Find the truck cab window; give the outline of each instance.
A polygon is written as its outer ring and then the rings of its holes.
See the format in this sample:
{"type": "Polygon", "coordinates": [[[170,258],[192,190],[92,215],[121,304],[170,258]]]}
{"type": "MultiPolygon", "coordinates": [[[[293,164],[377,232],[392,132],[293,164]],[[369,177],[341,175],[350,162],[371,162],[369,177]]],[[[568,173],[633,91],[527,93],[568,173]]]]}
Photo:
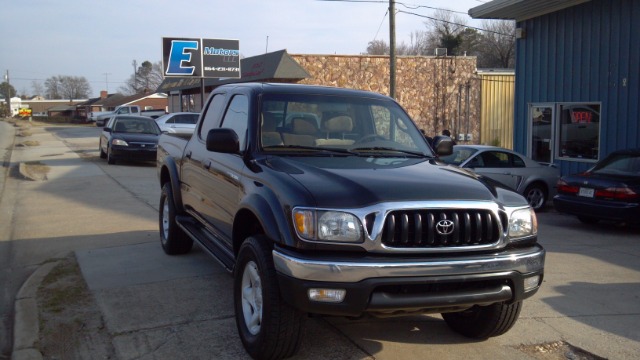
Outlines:
{"type": "Polygon", "coordinates": [[[239,140],[239,147],[241,151],[245,149],[246,141],[246,136],[248,125],[248,116],[249,110],[247,97],[243,95],[235,95],[231,101],[229,106],[224,116],[221,127],[232,129],[237,133],[239,140]]]}
{"type": "Polygon", "coordinates": [[[206,112],[200,126],[199,132],[198,133],[201,140],[206,140],[208,132],[212,129],[219,127],[220,114],[225,98],[225,94],[216,94],[211,100],[209,105],[206,109],[206,112]]]}

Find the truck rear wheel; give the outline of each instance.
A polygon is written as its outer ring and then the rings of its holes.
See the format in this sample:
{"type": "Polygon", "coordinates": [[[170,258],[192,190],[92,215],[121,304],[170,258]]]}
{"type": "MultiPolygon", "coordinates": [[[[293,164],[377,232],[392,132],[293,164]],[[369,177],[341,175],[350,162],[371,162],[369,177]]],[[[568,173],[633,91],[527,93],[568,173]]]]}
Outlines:
{"type": "Polygon", "coordinates": [[[172,255],[183,254],[189,252],[193,245],[193,240],[186,235],[182,229],[180,229],[175,220],[176,212],[175,205],[173,199],[170,183],[165,183],[162,188],[159,210],[159,216],[160,238],[163,250],[167,254],[172,255]]]}
{"type": "Polygon", "coordinates": [[[520,301],[512,304],[498,303],[487,306],[475,306],[462,312],[443,313],[442,316],[450,328],[466,337],[484,339],[501,335],[505,333],[514,325],[518,318],[523,303],[520,301]]]}
{"type": "Polygon", "coordinates": [[[272,258],[271,252],[268,246],[268,239],[259,236],[246,238],[240,249],[234,272],[234,303],[236,323],[241,340],[247,352],[255,359],[279,359],[292,356],[297,352],[301,339],[301,329],[303,318],[303,313],[286,304],[281,297],[272,258]]]}

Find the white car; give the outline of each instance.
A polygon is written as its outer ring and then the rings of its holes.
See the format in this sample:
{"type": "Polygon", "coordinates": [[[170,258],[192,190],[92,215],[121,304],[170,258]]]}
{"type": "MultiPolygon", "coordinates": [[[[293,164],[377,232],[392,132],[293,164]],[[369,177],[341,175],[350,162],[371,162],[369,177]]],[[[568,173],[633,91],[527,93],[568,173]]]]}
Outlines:
{"type": "Polygon", "coordinates": [[[199,115],[199,113],[187,112],[176,112],[174,113],[170,113],[159,117],[155,119],[162,132],[180,134],[191,134],[194,132],[199,115]]]}
{"type": "Polygon", "coordinates": [[[552,164],[540,163],[511,150],[493,146],[477,145],[454,145],[452,155],[440,156],[440,160],[446,163],[468,169],[499,182],[513,189],[525,197],[534,210],[543,211],[548,199],[552,199],[556,192],[557,181],[560,177],[559,169],[552,164]]]}

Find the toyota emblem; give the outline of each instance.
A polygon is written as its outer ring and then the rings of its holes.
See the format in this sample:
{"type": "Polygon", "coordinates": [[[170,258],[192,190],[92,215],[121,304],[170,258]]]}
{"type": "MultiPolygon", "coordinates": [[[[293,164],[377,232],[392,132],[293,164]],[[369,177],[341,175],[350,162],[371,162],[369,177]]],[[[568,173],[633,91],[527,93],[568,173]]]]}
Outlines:
{"type": "Polygon", "coordinates": [[[438,234],[443,235],[449,235],[453,233],[454,227],[454,222],[450,220],[441,220],[437,222],[436,226],[436,230],[438,234]]]}

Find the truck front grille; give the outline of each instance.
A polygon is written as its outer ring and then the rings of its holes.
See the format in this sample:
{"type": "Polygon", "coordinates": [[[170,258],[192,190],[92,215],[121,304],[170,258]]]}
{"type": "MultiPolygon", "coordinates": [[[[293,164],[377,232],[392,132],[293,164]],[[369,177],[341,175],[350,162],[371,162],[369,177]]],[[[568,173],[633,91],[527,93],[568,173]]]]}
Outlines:
{"type": "Polygon", "coordinates": [[[385,246],[395,248],[424,248],[447,247],[458,247],[484,245],[495,243],[500,239],[500,223],[494,214],[490,210],[450,209],[430,209],[426,210],[414,210],[392,211],[387,215],[382,234],[382,242],[385,246]]]}

